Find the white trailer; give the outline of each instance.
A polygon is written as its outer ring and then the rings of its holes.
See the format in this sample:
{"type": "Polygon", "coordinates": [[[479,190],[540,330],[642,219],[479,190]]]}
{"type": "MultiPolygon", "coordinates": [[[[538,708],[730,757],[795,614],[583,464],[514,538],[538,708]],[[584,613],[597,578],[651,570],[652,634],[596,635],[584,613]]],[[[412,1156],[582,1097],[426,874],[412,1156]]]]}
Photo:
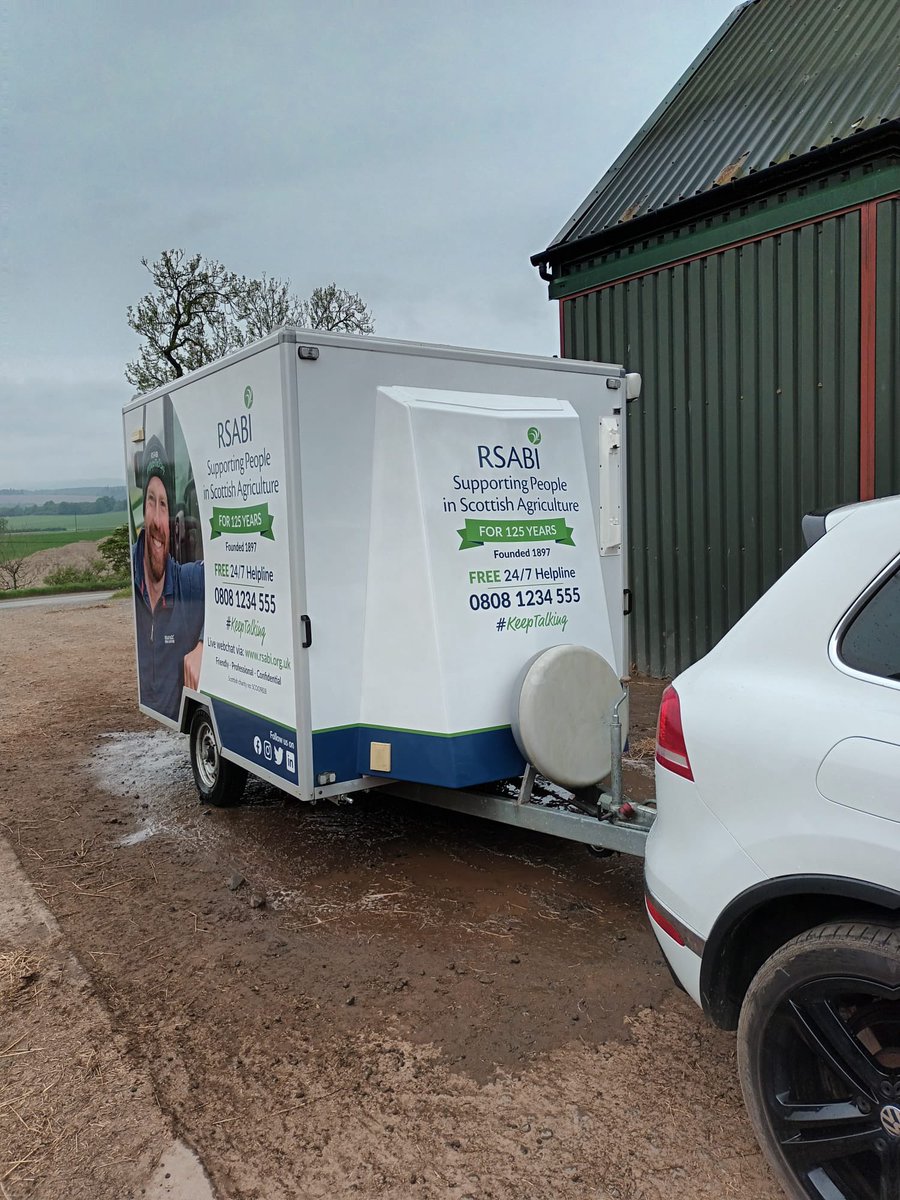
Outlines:
{"type": "Polygon", "coordinates": [[[192,766],[200,795],[211,804],[235,803],[249,771],[302,801],[344,798],[372,787],[589,843],[640,853],[653,813],[621,800],[621,744],[627,725],[624,403],[639,393],[640,379],[619,367],[282,328],[249,348],[130,402],[123,413],[131,512],[139,700],[142,711],[190,737],[192,766]]]}

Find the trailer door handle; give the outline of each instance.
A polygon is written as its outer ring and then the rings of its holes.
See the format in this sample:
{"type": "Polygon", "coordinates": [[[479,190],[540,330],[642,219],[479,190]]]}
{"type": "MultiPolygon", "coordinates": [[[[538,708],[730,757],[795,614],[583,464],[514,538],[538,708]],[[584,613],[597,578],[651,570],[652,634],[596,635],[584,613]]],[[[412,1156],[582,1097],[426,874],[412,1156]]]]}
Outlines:
{"type": "Polygon", "coordinates": [[[625,588],[623,591],[624,604],[623,611],[623,615],[627,616],[631,615],[633,608],[633,591],[629,588],[625,588]]]}
{"type": "Polygon", "coordinates": [[[309,648],[312,644],[312,634],[311,621],[308,615],[303,614],[300,619],[304,629],[302,648],[309,648]]]}

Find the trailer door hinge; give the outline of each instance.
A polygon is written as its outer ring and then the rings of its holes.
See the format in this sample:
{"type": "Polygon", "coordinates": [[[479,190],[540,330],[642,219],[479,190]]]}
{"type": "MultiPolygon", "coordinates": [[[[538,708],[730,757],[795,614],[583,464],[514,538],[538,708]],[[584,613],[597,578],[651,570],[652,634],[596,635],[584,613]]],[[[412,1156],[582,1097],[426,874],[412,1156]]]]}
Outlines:
{"type": "Polygon", "coordinates": [[[304,613],[300,619],[303,629],[303,635],[302,648],[309,648],[312,644],[312,630],[310,617],[304,613]]]}

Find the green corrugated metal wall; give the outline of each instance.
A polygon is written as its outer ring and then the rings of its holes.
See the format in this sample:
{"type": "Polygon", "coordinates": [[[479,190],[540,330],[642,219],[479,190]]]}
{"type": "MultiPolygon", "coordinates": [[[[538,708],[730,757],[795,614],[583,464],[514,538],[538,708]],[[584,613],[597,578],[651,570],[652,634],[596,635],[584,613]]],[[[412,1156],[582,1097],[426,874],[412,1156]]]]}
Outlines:
{"type": "MultiPolygon", "coordinates": [[[[703,655],[797,556],[801,548],[800,520],[804,512],[857,499],[859,483],[860,216],[856,210],[663,269],[564,301],[565,356],[624,363],[644,376],[643,395],[628,412],[629,536],[633,593],[632,656],[639,670],[656,675],[671,675],[703,655]]],[[[896,369],[896,349],[884,352],[883,361],[896,369]]],[[[883,404],[895,420],[893,401],[883,404]]],[[[892,292],[896,312],[897,282],[892,292]]]]}
{"type": "Polygon", "coordinates": [[[876,495],[900,494],[900,201],[893,199],[880,202],[876,210],[877,262],[876,279],[875,414],[875,473],[876,495]]]}

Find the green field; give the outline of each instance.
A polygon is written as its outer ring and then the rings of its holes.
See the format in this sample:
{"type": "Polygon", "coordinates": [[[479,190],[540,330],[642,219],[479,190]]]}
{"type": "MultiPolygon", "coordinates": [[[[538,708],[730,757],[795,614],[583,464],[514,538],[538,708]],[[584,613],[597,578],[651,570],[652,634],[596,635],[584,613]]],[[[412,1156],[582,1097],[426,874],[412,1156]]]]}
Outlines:
{"type": "Polygon", "coordinates": [[[31,532],[17,533],[6,539],[0,540],[0,562],[10,558],[26,557],[38,551],[61,546],[80,541],[99,541],[111,530],[83,530],[76,532],[31,532]]]}
{"type": "Polygon", "coordinates": [[[118,512],[77,515],[39,515],[6,517],[7,527],[11,532],[35,531],[76,533],[109,531],[127,522],[127,512],[122,510],[118,512]]]}

